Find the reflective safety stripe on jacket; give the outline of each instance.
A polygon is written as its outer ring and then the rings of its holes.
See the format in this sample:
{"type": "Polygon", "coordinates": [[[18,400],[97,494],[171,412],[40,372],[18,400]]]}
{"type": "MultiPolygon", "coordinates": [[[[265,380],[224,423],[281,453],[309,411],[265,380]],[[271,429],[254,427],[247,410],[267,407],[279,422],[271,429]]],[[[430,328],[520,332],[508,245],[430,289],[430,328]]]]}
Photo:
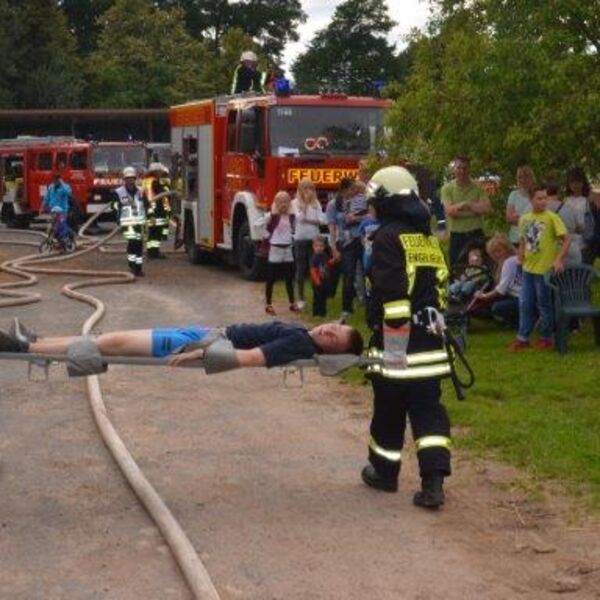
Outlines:
{"type": "MultiPolygon", "coordinates": [[[[389,368],[385,367],[379,362],[367,366],[366,372],[368,373],[381,375],[386,378],[402,380],[418,379],[449,376],[451,372],[450,359],[448,352],[444,349],[438,349],[426,351],[414,352],[407,355],[407,368],[389,368]]],[[[370,348],[367,353],[367,357],[382,361],[383,359],[383,351],[377,348],[370,348]]]]}

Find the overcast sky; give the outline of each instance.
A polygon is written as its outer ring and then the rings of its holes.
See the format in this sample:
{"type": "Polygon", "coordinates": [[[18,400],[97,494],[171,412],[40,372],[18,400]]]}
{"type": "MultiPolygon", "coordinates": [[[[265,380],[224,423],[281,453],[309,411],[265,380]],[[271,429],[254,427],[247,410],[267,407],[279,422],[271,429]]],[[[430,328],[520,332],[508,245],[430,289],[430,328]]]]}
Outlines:
{"type": "MultiPolygon", "coordinates": [[[[301,25],[298,30],[300,38],[300,42],[288,44],[283,55],[285,67],[287,71],[297,56],[306,50],[306,46],[312,39],[316,31],[326,27],[329,23],[337,5],[344,0],[302,0],[302,6],[308,17],[307,22],[301,25]]],[[[414,26],[420,28],[425,25],[428,14],[428,2],[424,0],[387,0],[387,5],[392,19],[398,23],[391,33],[389,39],[390,43],[396,43],[398,48],[404,47],[402,39],[414,26]]]]}

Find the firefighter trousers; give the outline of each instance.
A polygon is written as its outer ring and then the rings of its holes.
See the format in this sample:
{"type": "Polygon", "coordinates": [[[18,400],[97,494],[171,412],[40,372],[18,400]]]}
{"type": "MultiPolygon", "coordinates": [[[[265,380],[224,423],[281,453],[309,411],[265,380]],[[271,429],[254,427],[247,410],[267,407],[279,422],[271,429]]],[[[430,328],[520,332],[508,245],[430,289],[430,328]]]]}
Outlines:
{"type": "Polygon", "coordinates": [[[154,256],[158,255],[163,237],[163,225],[149,225],[148,229],[147,248],[149,255],[154,256]]]}
{"type": "Polygon", "coordinates": [[[421,478],[436,472],[446,476],[451,474],[450,461],[450,423],[445,407],[440,403],[441,392],[440,379],[431,379],[399,382],[378,376],[372,379],[374,395],[374,410],[370,428],[369,461],[381,476],[387,478],[397,478],[401,467],[401,451],[404,445],[407,417],[409,418],[416,446],[421,478]]]}
{"type": "Polygon", "coordinates": [[[129,226],[124,228],[123,234],[127,242],[127,250],[126,248],[129,269],[135,272],[141,272],[143,269],[143,226],[129,226]]]}

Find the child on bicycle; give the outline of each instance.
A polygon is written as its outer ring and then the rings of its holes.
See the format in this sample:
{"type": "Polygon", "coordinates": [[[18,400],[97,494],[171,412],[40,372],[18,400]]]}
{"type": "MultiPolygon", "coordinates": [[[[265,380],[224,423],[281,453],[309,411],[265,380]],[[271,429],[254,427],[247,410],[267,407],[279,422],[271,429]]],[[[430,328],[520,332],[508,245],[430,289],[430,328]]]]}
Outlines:
{"type": "Polygon", "coordinates": [[[68,212],[73,201],[71,187],[62,180],[59,173],[56,173],[52,182],[49,186],[43,200],[41,212],[49,212],[53,215],[52,234],[55,239],[65,248],[68,242],[74,238],[74,233],[67,221],[68,212]]]}

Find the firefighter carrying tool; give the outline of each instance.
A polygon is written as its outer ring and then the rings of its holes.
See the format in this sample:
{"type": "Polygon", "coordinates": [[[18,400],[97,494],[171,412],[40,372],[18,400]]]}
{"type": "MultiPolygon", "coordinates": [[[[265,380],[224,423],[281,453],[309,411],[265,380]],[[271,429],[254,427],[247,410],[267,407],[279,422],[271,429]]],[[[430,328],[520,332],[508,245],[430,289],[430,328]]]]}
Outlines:
{"type": "Polygon", "coordinates": [[[143,276],[143,239],[146,222],[147,200],[143,192],[136,184],[137,173],[133,167],[126,167],[123,171],[123,185],[114,191],[114,199],[112,205],[116,215],[117,222],[122,229],[123,236],[127,241],[127,255],[129,269],[137,276],[143,276]]]}
{"type": "Polygon", "coordinates": [[[391,493],[397,491],[407,415],[410,419],[417,450],[422,487],[414,496],[415,505],[435,509],[444,503],[443,479],[450,474],[450,424],[445,408],[440,402],[441,391],[440,378],[452,376],[452,357],[445,345],[442,334],[424,322],[429,309],[443,310],[446,303],[447,264],[437,238],[431,234],[429,211],[417,195],[417,182],[405,168],[393,166],[380,169],[369,182],[369,194],[373,197],[378,219],[383,223],[374,236],[371,268],[372,300],[367,321],[373,332],[369,356],[380,361],[367,366],[366,372],[372,383],[374,394],[374,411],[370,427],[369,464],[362,470],[362,479],[368,486],[391,493]]]}
{"type": "Polygon", "coordinates": [[[148,258],[153,259],[158,258],[163,259],[167,256],[160,252],[161,241],[168,239],[170,216],[171,218],[171,211],[169,199],[165,193],[170,191],[170,184],[169,171],[163,164],[154,162],[149,165],[147,176],[143,179],[143,186],[144,192],[148,201],[148,225],[147,254],[148,258]]]}

